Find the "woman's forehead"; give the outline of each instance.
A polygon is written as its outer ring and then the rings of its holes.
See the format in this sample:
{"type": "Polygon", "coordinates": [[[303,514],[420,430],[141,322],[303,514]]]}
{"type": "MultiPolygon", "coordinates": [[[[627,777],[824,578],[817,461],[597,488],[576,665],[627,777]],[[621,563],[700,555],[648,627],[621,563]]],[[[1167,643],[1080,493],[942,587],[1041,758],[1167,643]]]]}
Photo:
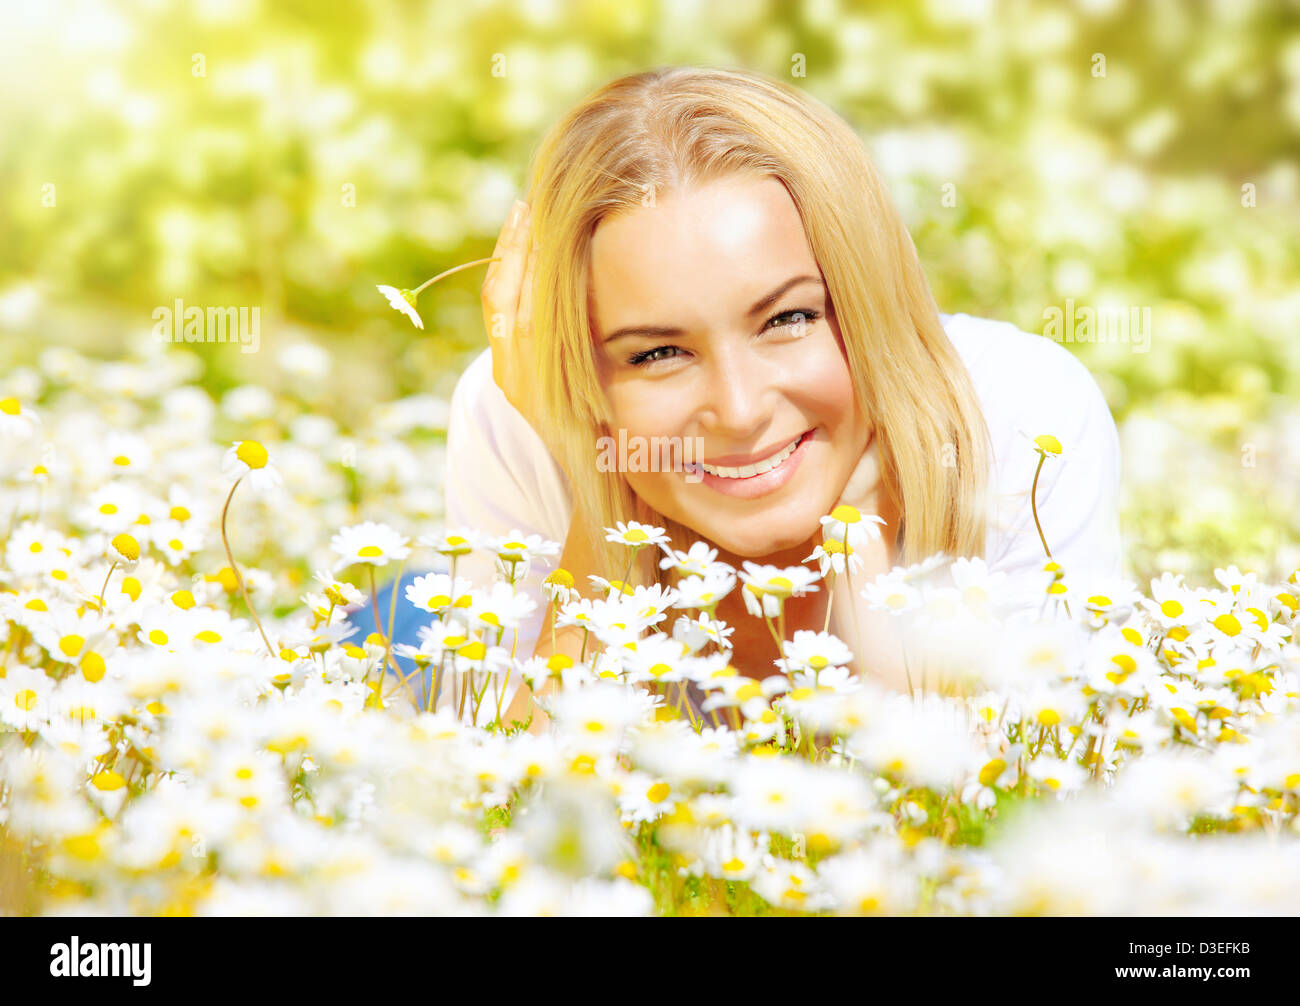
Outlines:
{"type": "Polygon", "coordinates": [[[730,178],[675,192],[602,221],[593,236],[589,291],[601,331],[611,331],[626,324],[656,324],[648,314],[679,302],[684,306],[698,303],[701,298],[750,305],[759,296],[798,271],[818,272],[799,214],[785,187],[775,179],[730,178]]]}

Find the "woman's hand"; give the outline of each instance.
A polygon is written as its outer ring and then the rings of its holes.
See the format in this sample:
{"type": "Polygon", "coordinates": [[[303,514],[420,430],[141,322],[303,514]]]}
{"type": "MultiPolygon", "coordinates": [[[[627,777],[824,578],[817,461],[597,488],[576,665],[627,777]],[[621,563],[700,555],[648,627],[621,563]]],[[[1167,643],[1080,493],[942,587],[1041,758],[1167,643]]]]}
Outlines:
{"type": "Polygon", "coordinates": [[[511,404],[536,431],[541,427],[537,374],[532,362],[533,350],[531,331],[533,265],[535,260],[531,239],[529,205],[517,200],[499,235],[492,255],[500,260],[489,264],[481,290],[484,323],[490,339],[494,379],[511,404]]]}

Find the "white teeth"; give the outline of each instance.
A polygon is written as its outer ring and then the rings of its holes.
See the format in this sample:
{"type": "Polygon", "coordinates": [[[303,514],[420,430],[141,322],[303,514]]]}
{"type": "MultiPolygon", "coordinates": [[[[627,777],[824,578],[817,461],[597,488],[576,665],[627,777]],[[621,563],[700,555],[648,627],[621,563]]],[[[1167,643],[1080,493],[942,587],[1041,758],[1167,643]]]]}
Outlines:
{"type": "Polygon", "coordinates": [[[801,440],[802,436],[793,441],[783,450],[759,463],[738,467],[716,466],[700,463],[699,467],[705,472],[721,478],[747,478],[773,470],[794,452],[801,440]]]}

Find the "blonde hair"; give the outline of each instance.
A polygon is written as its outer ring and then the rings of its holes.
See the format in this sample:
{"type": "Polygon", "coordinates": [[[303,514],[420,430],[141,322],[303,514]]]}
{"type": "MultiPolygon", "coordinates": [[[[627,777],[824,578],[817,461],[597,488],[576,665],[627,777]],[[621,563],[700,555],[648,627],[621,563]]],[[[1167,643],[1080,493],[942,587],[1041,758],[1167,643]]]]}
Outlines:
{"type": "MultiPolygon", "coordinates": [[[[618,473],[599,472],[594,462],[597,436],[610,435],[606,400],[598,376],[588,299],[591,239],[602,217],[641,206],[652,195],[738,173],[776,176],[792,197],[827,285],[860,407],[877,436],[882,474],[901,519],[903,563],[915,562],[941,551],[952,557],[984,555],[990,439],[969,374],[946,334],[910,237],[857,134],[829,108],[797,89],[751,72],[700,67],[669,67],[625,76],[606,84],[555,124],[536,151],[528,191],[536,250],[532,326],[545,429],[539,432],[573,477],[573,500],[592,523],[592,551],[610,578],[621,576],[629,560],[626,547],[605,542],[601,529],[632,518],[665,526],[677,550],[702,536],[650,511],[618,473]]],[[[630,583],[665,582],[653,549],[642,549],[630,583]]]]}

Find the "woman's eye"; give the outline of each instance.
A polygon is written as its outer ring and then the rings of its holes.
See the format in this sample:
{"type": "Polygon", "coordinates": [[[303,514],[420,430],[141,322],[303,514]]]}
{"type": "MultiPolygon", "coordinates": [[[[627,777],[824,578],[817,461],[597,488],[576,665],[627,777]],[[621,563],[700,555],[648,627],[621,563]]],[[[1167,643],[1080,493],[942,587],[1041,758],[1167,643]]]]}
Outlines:
{"type": "MultiPolygon", "coordinates": [[[[819,319],[822,313],[806,307],[783,312],[770,318],[764,327],[763,332],[773,328],[790,328],[796,330],[795,335],[803,335],[798,329],[819,319]]],[[[626,361],[633,366],[640,366],[673,358],[681,349],[673,345],[665,345],[634,354],[626,361]]]]}
{"type": "Polygon", "coordinates": [[[804,308],[789,311],[773,316],[765,326],[764,330],[774,327],[783,327],[796,328],[810,323],[820,318],[820,313],[811,309],[804,308]]]}
{"type": "Polygon", "coordinates": [[[676,350],[679,347],[668,345],[656,347],[653,349],[637,353],[628,358],[628,362],[634,366],[640,366],[646,363],[672,358],[667,355],[658,355],[670,351],[676,350]]]}

